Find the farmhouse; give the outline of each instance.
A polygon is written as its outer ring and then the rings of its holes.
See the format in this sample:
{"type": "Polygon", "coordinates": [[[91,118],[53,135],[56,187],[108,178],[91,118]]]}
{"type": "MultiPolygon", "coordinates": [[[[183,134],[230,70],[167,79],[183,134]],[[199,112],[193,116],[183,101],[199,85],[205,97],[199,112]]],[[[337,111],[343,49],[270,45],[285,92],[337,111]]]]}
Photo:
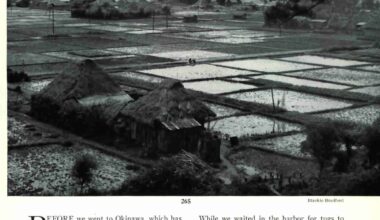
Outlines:
{"type": "MultiPolygon", "coordinates": [[[[130,96],[123,91],[100,67],[91,60],[85,60],[79,63],[71,63],[46,87],[37,94],[32,96],[31,111],[33,115],[45,121],[57,122],[62,121],[69,123],[74,126],[75,124],[83,126],[86,123],[79,123],[80,120],[90,116],[90,113],[97,112],[97,119],[102,120],[106,123],[111,123],[113,118],[117,115],[120,110],[133,100],[130,96]]],[[[90,128],[84,127],[78,127],[79,130],[85,130],[90,128]]],[[[91,120],[89,117],[87,120],[91,120]]]]}
{"type": "Polygon", "coordinates": [[[169,153],[176,153],[182,149],[191,152],[199,152],[204,145],[204,140],[207,135],[204,126],[206,120],[210,117],[216,117],[215,113],[194,97],[190,95],[180,82],[175,80],[167,80],[160,84],[157,88],[138,100],[126,106],[120,113],[118,120],[121,135],[138,145],[144,147],[148,154],[154,154],[158,152],[169,153]]]}

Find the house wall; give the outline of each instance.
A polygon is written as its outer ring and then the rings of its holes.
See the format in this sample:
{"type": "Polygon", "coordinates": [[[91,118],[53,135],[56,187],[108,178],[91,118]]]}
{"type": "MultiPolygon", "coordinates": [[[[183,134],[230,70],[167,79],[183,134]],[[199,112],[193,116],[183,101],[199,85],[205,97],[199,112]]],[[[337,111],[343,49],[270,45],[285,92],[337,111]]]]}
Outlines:
{"type": "Polygon", "coordinates": [[[197,152],[200,147],[203,132],[204,128],[202,127],[191,128],[178,130],[170,131],[160,126],[155,127],[140,123],[131,118],[124,118],[121,127],[119,123],[117,130],[119,136],[123,136],[123,139],[128,143],[143,147],[149,151],[153,151],[165,153],[174,153],[178,152],[182,149],[191,152],[197,152]]]}

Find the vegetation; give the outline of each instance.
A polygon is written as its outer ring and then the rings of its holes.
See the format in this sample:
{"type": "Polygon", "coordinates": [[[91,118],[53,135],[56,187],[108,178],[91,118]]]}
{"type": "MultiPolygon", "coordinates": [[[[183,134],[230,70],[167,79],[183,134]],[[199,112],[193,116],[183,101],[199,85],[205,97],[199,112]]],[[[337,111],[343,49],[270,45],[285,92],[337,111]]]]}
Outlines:
{"type": "Polygon", "coordinates": [[[7,68],[7,82],[10,83],[14,83],[21,82],[30,81],[30,77],[23,71],[18,72],[13,70],[9,68],[7,68]]]}
{"type": "Polygon", "coordinates": [[[339,141],[340,143],[339,136],[337,130],[333,124],[329,123],[321,123],[308,128],[307,133],[307,137],[306,141],[302,143],[303,149],[310,152],[317,160],[319,164],[320,168],[320,172],[322,172],[324,168],[328,165],[339,150],[339,141]]]}
{"type": "Polygon", "coordinates": [[[363,136],[363,141],[368,150],[368,157],[369,161],[372,166],[380,163],[380,116],[373,124],[364,131],[363,136]]]}
{"type": "Polygon", "coordinates": [[[92,171],[97,168],[97,164],[95,159],[92,156],[85,154],[79,157],[75,162],[73,167],[72,168],[72,176],[78,183],[81,187],[81,192],[82,194],[84,190],[87,184],[87,186],[92,181],[93,175],[92,171]]]}
{"type": "Polygon", "coordinates": [[[171,158],[164,159],[157,164],[158,165],[135,178],[125,182],[120,189],[116,190],[113,194],[120,195],[215,195],[219,194],[221,186],[220,181],[213,176],[211,168],[194,155],[187,153],[182,153],[171,158]]]}
{"type": "Polygon", "coordinates": [[[85,17],[97,19],[112,19],[135,18],[144,18],[148,17],[152,15],[152,13],[158,14],[162,14],[166,15],[170,14],[170,6],[166,5],[159,7],[153,3],[149,3],[144,1],[136,2],[120,1],[116,3],[112,1],[106,0],[74,0],[72,3],[71,13],[72,17],[85,17]]]}
{"type": "Polygon", "coordinates": [[[268,8],[264,13],[265,24],[269,26],[277,25],[283,25],[291,20],[295,17],[300,16],[307,17],[311,17],[314,15],[312,9],[321,4],[326,2],[323,0],[313,0],[309,3],[305,3],[305,1],[299,0],[288,0],[284,1],[278,1],[275,5],[268,8]]]}
{"type": "Polygon", "coordinates": [[[248,180],[234,179],[232,182],[229,186],[224,188],[224,194],[231,195],[238,195],[244,196],[251,195],[274,195],[273,190],[272,192],[267,184],[267,183],[260,178],[252,178],[248,180]]]}

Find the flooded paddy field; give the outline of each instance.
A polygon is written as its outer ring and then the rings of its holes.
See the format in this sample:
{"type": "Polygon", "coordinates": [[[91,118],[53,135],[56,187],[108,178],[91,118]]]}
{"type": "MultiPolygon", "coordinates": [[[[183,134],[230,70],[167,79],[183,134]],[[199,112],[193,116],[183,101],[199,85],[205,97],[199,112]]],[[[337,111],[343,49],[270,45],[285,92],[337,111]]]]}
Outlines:
{"type": "Polygon", "coordinates": [[[365,62],[364,62],[352,60],[347,60],[334,58],[326,57],[311,55],[301,55],[303,56],[298,56],[282,58],[280,60],[293,61],[304,63],[320,65],[329,66],[337,66],[342,67],[360,65],[364,65],[369,63],[365,62]]]}
{"type": "Polygon", "coordinates": [[[66,51],[62,52],[49,52],[44,54],[46,55],[73,61],[86,59],[90,58],[94,60],[108,59],[112,58],[117,59],[133,57],[136,55],[131,55],[123,54],[115,52],[108,51],[103,51],[102,54],[98,53],[98,56],[94,55],[90,55],[91,51],[86,52],[80,51],[81,52],[66,51]]]}
{"type": "Polygon", "coordinates": [[[185,88],[193,90],[211,94],[217,94],[233,92],[241,90],[244,90],[257,88],[256,86],[239,83],[236,83],[219,80],[209,80],[205,81],[187,82],[183,83],[183,84],[185,88]]]}
{"type": "Polygon", "coordinates": [[[306,140],[306,135],[302,133],[298,134],[277,137],[265,139],[254,141],[251,142],[253,143],[245,143],[242,145],[247,145],[247,147],[253,146],[256,147],[265,149],[292,156],[302,158],[311,158],[312,156],[308,153],[302,151],[302,147],[301,146],[302,142],[306,140]]]}
{"type": "Polygon", "coordinates": [[[329,81],[333,82],[349,84],[359,86],[366,86],[371,85],[380,84],[380,74],[369,72],[364,71],[352,70],[336,68],[331,68],[327,69],[315,70],[290,73],[286,75],[302,77],[313,79],[317,79],[329,81]]]}
{"type": "Polygon", "coordinates": [[[371,87],[366,87],[362,88],[352,89],[349,91],[356,92],[366,94],[374,96],[380,96],[380,86],[375,86],[371,87]]]}
{"type": "Polygon", "coordinates": [[[281,72],[292,71],[319,68],[318,66],[314,66],[305,64],[300,64],[283,61],[268,59],[246,59],[248,60],[244,60],[230,61],[214,63],[214,64],[223,66],[256,71],[263,72],[281,72]]]}
{"type": "Polygon", "coordinates": [[[233,115],[243,112],[238,109],[233,108],[217,104],[208,102],[203,102],[206,106],[210,108],[216,115],[216,117],[224,117],[233,115]]]}
{"type": "MultiPolygon", "coordinates": [[[[344,108],[352,105],[350,102],[333,99],[320,96],[313,95],[305,93],[288,90],[278,89],[273,89],[274,104],[279,107],[284,108],[289,111],[297,111],[302,113],[322,111],[331,109],[335,109],[344,108]]],[[[227,97],[239,100],[264,104],[271,105],[273,104],[271,90],[267,89],[268,90],[263,90],[230,94],[226,95],[227,97]]]]}
{"type": "Polygon", "coordinates": [[[165,52],[149,54],[151,56],[161,57],[166,58],[177,60],[188,61],[189,58],[199,60],[199,59],[214,58],[226,58],[234,56],[233,54],[229,54],[225,53],[208,51],[202,50],[190,50],[186,51],[177,51],[165,52]]]}
{"type": "Polygon", "coordinates": [[[234,69],[216,66],[208,64],[199,64],[194,66],[190,65],[186,66],[181,66],[164,68],[156,69],[142,70],[139,72],[151,74],[159,76],[181,80],[188,80],[203,79],[218,78],[231,76],[244,75],[252,75],[259,74],[254,72],[234,69]]]}
{"type": "Polygon", "coordinates": [[[112,156],[107,155],[97,150],[84,146],[72,146],[70,147],[58,145],[47,145],[49,146],[32,147],[10,150],[8,156],[8,184],[9,182],[8,194],[13,195],[64,195],[66,196],[78,194],[78,184],[71,174],[75,160],[81,155],[89,155],[96,159],[97,167],[93,172],[93,180],[89,185],[89,187],[99,191],[106,190],[111,190],[120,187],[125,180],[135,175],[135,171],[128,169],[128,166],[133,164],[112,156]]]}
{"type": "Polygon", "coordinates": [[[371,125],[379,116],[380,118],[380,105],[372,105],[363,107],[344,110],[327,113],[322,114],[318,114],[318,116],[325,118],[331,119],[332,120],[349,122],[354,123],[360,125],[371,125]]]}
{"type": "Polygon", "coordinates": [[[317,163],[312,161],[298,160],[286,157],[279,155],[273,154],[259,150],[253,149],[245,149],[229,156],[229,158],[233,164],[248,176],[260,176],[264,178],[270,176],[270,173],[274,173],[282,175],[285,177],[294,177],[301,174],[305,178],[312,178],[317,176],[319,172],[319,168],[317,163]]]}
{"type": "Polygon", "coordinates": [[[92,26],[86,27],[87,29],[94,30],[106,31],[115,32],[128,32],[140,30],[141,29],[136,28],[126,27],[115,26],[107,25],[94,25],[92,26]]]}
{"type": "Polygon", "coordinates": [[[262,75],[250,78],[257,79],[262,79],[274,81],[299,86],[304,86],[317,88],[336,89],[345,89],[350,88],[350,86],[340,85],[332,83],[329,83],[311,80],[289,77],[281,75],[274,75],[271,74],[267,75],[262,75]]]}
{"type": "Polygon", "coordinates": [[[379,72],[380,74],[380,65],[371,65],[373,66],[358,67],[358,69],[366,70],[379,72]]]}
{"type": "Polygon", "coordinates": [[[216,30],[212,31],[197,32],[187,33],[183,33],[176,35],[176,37],[190,39],[202,40],[207,41],[219,43],[234,44],[241,44],[250,43],[263,42],[269,39],[278,38],[279,36],[277,33],[261,31],[241,30],[216,30]]]}
{"type": "Polygon", "coordinates": [[[298,131],[303,128],[300,125],[279,120],[258,115],[246,115],[242,116],[235,116],[212,121],[210,126],[212,130],[219,132],[223,134],[231,137],[235,136],[241,138],[248,138],[252,136],[271,134],[276,134],[293,131],[298,131]]]}

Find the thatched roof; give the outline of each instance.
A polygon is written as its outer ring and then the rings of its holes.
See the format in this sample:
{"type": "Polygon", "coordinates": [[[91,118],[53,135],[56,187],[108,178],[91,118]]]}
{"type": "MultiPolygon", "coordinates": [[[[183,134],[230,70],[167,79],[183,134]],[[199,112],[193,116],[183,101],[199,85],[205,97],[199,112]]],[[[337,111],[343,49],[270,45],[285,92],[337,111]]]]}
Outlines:
{"type": "Polygon", "coordinates": [[[115,83],[112,80],[100,67],[91,60],[85,60],[79,63],[72,63],[68,64],[61,74],[57,76],[54,80],[37,95],[46,98],[53,100],[56,102],[61,103],[69,99],[79,99],[95,95],[107,95],[124,94],[121,88],[115,83]]]}
{"type": "Polygon", "coordinates": [[[134,100],[127,94],[122,94],[120,95],[97,95],[91,96],[84,98],[78,100],[79,104],[84,107],[91,108],[95,108],[99,110],[107,121],[107,123],[111,124],[113,119],[117,116],[122,109],[131,102],[134,100]]]}
{"type": "Polygon", "coordinates": [[[121,112],[122,115],[128,116],[133,118],[137,121],[147,124],[153,125],[154,121],[167,122],[174,122],[179,120],[177,119],[188,118],[193,118],[200,122],[205,120],[208,117],[216,117],[215,113],[211,111],[208,107],[189,94],[180,81],[170,79],[163,82],[157,88],[141,98],[125,107],[121,112]]]}

